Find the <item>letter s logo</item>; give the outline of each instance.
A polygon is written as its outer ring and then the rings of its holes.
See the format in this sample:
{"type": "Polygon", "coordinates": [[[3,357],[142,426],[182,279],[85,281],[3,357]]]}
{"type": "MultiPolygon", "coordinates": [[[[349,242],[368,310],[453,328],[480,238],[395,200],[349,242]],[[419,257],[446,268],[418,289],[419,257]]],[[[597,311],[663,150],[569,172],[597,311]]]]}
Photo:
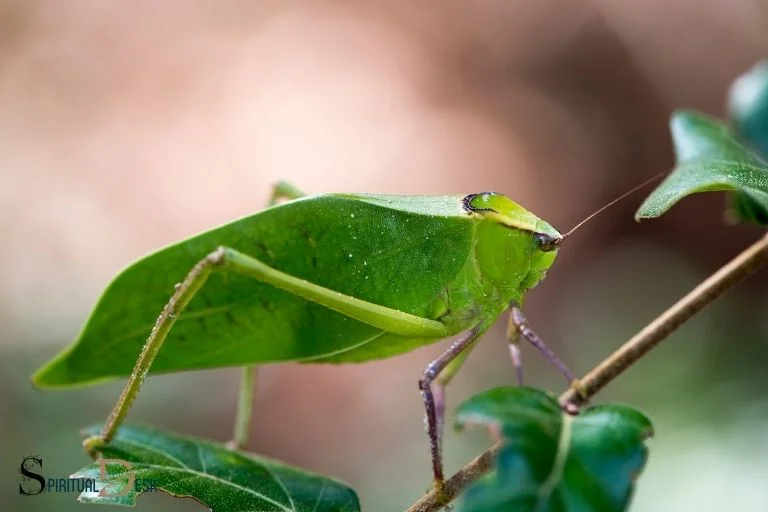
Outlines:
{"type": "Polygon", "coordinates": [[[40,457],[28,456],[23,459],[20,466],[20,472],[22,475],[22,480],[27,481],[31,479],[36,480],[39,484],[39,488],[26,489],[19,483],[19,494],[29,496],[40,494],[45,488],[45,480],[42,475],[39,474],[32,471],[34,469],[36,464],[42,470],[42,458],[40,457]]]}

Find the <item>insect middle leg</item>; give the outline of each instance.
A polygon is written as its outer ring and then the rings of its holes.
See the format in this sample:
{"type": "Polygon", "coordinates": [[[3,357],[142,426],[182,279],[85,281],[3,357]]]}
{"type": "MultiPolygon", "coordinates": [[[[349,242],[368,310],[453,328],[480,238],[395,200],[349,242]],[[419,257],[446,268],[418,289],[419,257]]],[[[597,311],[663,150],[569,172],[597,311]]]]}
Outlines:
{"type": "Polygon", "coordinates": [[[466,358],[469,352],[486,331],[488,326],[480,325],[465,333],[460,339],[455,342],[440,356],[428,365],[423,376],[419,381],[419,387],[424,403],[434,479],[434,486],[439,495],[443,494],[445,482],[442,461],[442,438],[445,410],[445,394],[444,389],[466,358]]]}

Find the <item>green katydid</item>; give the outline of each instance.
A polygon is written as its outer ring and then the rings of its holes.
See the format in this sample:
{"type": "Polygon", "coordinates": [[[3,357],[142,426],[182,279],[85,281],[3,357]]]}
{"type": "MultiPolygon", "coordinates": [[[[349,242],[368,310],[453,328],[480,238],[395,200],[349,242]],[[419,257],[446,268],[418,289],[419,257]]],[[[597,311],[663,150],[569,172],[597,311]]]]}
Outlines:
{"type": "Polygon", "coordinates": [[[232,366],[245,366],[236,426],[236,446],[242,447],[247,434],[256,365],[289,361],[312,363],[351,363],[392,356],[462,333],[446,352],[429,364],[418,384],[424,401],[435,487],[441,492],[444,481],[441,453],[441,437],[445,407],[444,389],[475,345],[503,312],[510,310],[508,335],[510,352],[518,382],[522,382],[522,368],[517,343],[520,336],[532,343],[564,376],[569,385],[579,386],[572,373],[528,326],[520,307],[526,292],[544,279],[566,235],[501,194],[485,193],[456,196],[399,196],[351,194],[304,195],[286,183],[276,187],[270,208],[162,249],[127,267],[107,288],[77,341],[36,373],[33,380],[40,387],[61,387],[130,376],[100,436],[87,438],[83,446],[93,455],[114,437],[148,373],[232,366]],[[141,354],[135,364],[113,356],[116,346],[141,354]],[[157,319],[157,315],[167,294],[181,280],[157,319]],[[165,353],[192,354],[181,362],[165,353]],[[82,365],[97,356],[101,364],[82,365]],[[290,199],[277,205],[277,198],[290,199]]]}

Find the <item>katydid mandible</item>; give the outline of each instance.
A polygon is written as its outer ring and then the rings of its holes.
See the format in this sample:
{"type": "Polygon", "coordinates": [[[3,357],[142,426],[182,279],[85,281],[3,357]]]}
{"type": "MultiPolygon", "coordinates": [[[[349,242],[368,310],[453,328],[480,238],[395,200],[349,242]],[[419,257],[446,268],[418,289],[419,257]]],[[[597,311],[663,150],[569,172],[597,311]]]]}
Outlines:
{"type": "Polygon", "coordinates": [[[126,376],[130,377],[100,436],[85,439],[84,448],[93,455],[116,434],[151,367],[154,373],[245,365],[233,445],[243,448],[248,430],[256,366],[291,361],[308,363],[349,363],[389,357],[460,334],[446,352],[428,365],[418,384],[425,407],[434,483],[439,493],[444,485],[441,438],[445,408],[444,389],[478,341],[505,311],[509,311],[508,341],[518,383],[523,381],[518,338],[529,340],[559,370],[570,386],[579,386],[572,373],[529,327],[520,309],[525,294],[546,276],[566,235],[500,193],[484,193],[455,196],[398,196],[355,194],[304,195],[287,183],[276,186],[270,208],[165,248],[127,267],[107,288],[77,341],[36,373],[33,379],[38,388],[89,384],[126,376]],[[118,348],[140,354],[135,364],[112,356],[118,348]],[[82,366],[85,359],[99,357],[103,364],[82,366]],[[195,354],[180,360],[166,354],[195,354]],[[175,289],[169,301],[162,307],[169,292],[175,289]]]}

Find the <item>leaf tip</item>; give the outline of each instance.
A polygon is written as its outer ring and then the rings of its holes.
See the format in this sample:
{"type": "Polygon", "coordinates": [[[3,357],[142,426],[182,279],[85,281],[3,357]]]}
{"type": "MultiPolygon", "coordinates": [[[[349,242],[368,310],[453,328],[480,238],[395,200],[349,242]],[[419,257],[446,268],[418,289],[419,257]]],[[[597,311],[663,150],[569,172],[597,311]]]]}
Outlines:
{"type": "Polygon", "coordinates": [[[51,389],[57,387],[55,375],[55,371],[52,371],[52,364],[47,364],[36,371],[30,378],[30,380],[33,386],[38,389],[51,389]],[[51,378],[53,374],[53,378],[51,378]]]}
{"type": "Polygon", "coordinates": [[[71,372],[69,366],[70,349],[67,348],[57,354],[36,371],[31,377],[31,381],[34,386],[39,389],[51,389],[65,387],[72,384],[71,372]]]}

